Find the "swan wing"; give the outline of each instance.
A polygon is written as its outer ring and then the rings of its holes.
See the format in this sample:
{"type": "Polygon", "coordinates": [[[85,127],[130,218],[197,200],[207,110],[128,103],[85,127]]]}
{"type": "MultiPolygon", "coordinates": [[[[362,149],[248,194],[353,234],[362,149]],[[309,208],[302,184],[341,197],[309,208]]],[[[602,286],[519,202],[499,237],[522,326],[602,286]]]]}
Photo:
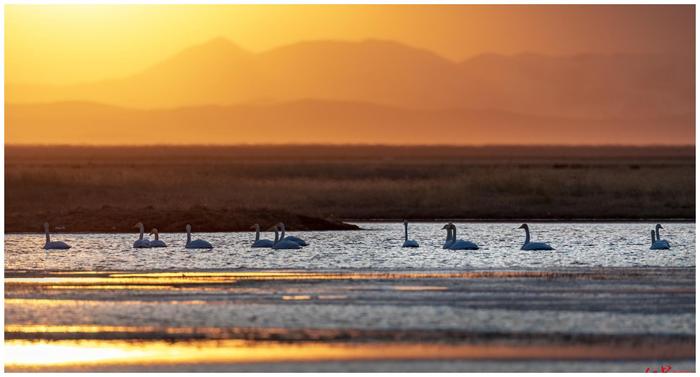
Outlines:
{"type": "Polygon", "coordinates": [[[478,250],[478,245],[470,241],[466,241],[461,239],[459,240],[458,240],[453,243],[448,248],[452,250],[478,250]]]}
{"type": "Polygon", "coordinates": [[[419,247],[419,244],[414,240],[408,240],[403,243],[402,247],[407,248],[415,248],[419,247]]]}
{"type": "Polygon", "coordinates": [[[307,242],[304,240],[300,238],[293,236],[288,236],[283,239],[283,240],[288,241],[290,241],[300,245],[301,246],[308,246],[307,242]]]}
{"type": "Polygon", "coordinates": [[[668,242],[664,240],[660,240],[662,241],[657,241],[653,242],[651,248],[649,248],[653,250],[670,249],[670,246],[668,242]]]}
{"type": "Polygon", "coordinates": [[[273,241],[266,239],[262,239],[255,241],[252,245],[253,248],[271,248],[273,245],[273,241]]]}
{"type": "Polygon", "coordinates": [[[553,250],[553,249],[549,244],[541,242],[530,242],[525,244],[524,244],[521,250],[553,250]]]}
{"type": "Polygon", "coordinates": [[[191,241],[190,243],[186,245],[186,248],[193,249],[212,249],[213,247],[210,243],[204,240],[198,239],[191,241]]]}
{"type": "Polygon", "coordinates": [[[45,244],[44,249],[69,249],[72,247],[71,246],[61,241],[53,241],[45,244]]]}
{"type": "Polygon", "coordinates": [[[273,249],[299,249],[302,247],[298,244],[287,240],[282,240],[273,246],[273,249]]]}
{"type": "Polygon", "coordinates": [[[167,247],[167,246],[164,241],[160,240],[153,240],[151,241],[150,242],[150,247],[167,247]]]}
{"type": "Polygon", "coordinates": [[[140,240],[136,240],[133,245],[134,248],[149,248],[150,246],[150,241],[146,239],[138,239],[140,240]]]}

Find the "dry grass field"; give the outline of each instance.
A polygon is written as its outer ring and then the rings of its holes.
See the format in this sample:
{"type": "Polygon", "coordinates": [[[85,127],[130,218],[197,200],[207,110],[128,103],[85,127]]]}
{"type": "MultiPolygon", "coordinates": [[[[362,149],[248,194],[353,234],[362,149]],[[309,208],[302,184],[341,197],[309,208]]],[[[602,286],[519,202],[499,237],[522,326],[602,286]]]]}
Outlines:
{"type": "Polygon", "coordinates": [[[187,221],[199,224],[199,230],[246,230],[255,221],[269,226],[279,219],[287,221],[292,229],[319,229],[346,228],[337,220],[358,219],[465,219],[488,220],[515,219],[594,219],[617,220],[659,219],[695,219],[695,147],[437,147],[329,146],[141,147],[33,147],[5,146],[6,231],[36,231],[45,219],[70,231],[129,231],[134,222],[147,217],[162,228],[177,230],[187,221]]]}

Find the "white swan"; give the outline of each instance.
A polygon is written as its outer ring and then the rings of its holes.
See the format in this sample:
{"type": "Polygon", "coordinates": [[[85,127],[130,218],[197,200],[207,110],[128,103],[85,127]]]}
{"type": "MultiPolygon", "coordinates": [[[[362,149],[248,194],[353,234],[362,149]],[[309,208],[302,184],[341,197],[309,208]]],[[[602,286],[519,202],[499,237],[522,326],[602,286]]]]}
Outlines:
{"type": "Polygon", "coordinates": [[[255,240],[252,245],[253,248],[270,248],[272,247],[274,243],[272,240],[266,239],[260,239],[260,228],[259,224],[255,224],[250,228],[256,230],[255,240]]]}
{"type": "Polygon", "coordinates": [[[443,249],[449,249],[449,247],[454,241],[452,235],[452,229],[453,223],[449,223],[441,228],[447,231],[447,236],[445,242],[443,246],[443,249]]]}
{"type": "Polygon", "coordinates": [[[308,246],[308,243],[304,240],[298,237],[292,236],[286,236],[285,238],[285,224],[281,222],[277,225],[281,230],[281,233],[280,240],[285,240],[293,242],[298,244],[301,246],[308,246]]]}
{"type": "Polygon", "coordinates": [[[136,240],[133,245],[134,248],[149,248],[150,246],[150,242],[148,239],[144,239],[144,225],[140,222],[136,224],[135,223],[134,227],[138,227],[140,232],[140,234],[139,239],[136,240]]]}
{"type": "Polygon", "coordinates": [[[166,243],[164,241],[160,240],[159,239],[159,233],[157,228],[153,228],[150,233],[149,235],[154,235],[154,240],[150,240],[150,247],[167,247],[166,243]]]}
{"type": "Polygon", "coordinates": [[[204,240],[199,239],[193,240],[191,240],[191,225],[187,223],[186,227],[187,237],[187,241],[185,247],[185,248],[192,249],[212,249],[213,247],[210,243],[204,240]]]}
{"type": "Polygon", "coordinates": [[[525,229],[526,234],[526,238],[521,250],[554,250],[549,244],[542,242],[530,242],[530,235],[529,228],[527,224],[523,224],[517,229],[525,229]]]}
{"type": "Polygon", "coordinates": [[[657,241],[660,245],[664,245],[665,247],[663,248],[667,249],[671,248],[670,247],[669,241],[660,239],[660,236],[659,229],[664,229],[662,225],[661,227],[661,224],[656,224],[655,229],[656,243],[657,241]]]}
{"type": "Polygon", "coordinates": [[[408,223],[405,219],[403,222],[405,234],[405,240],[402,246],[402,247],[407,248],[415,248],[419,247],[419,244],[414,240],[409,240],[408,237],[408,223]]]}
{"type": "Polygon", "coordinates": [[[651,245],[650,249],[653,250],[667,249],[671,248],[668,242],[663,242],[656,239],[656,235],[654,231],[655,230],[651,230],[651,245]]]}
{"type": "Polygon", "coordinates": [[[297,243],[287,239],[281,239],[278,232],[279,230],[279,225],[275,225],[274,227],[269,230],[274,230],[275,235],[275,239],[272,248],[275,249],[301,249],[301,245],[297,243]]]}
{"type": "Polygon", "coordinates": [[[477,250],[480,248],[476,244],[470,241],[466,241],[461,239],[457,240],[457,231],[456,227],[453,223],[451,226],[452,230],[452,236],[453,240],[452,244],[447,249],[454,250],[477,250]]]}
{"type": "Polygon", "coordinates": [[[49,224],[45,221],[44,226],[45,236],[46,240],[45,244],[43,248],[47,250],[52,249],[69,249],[72,247],[71,246],[64,242],[60,241],[50,241],[49,224]]]}

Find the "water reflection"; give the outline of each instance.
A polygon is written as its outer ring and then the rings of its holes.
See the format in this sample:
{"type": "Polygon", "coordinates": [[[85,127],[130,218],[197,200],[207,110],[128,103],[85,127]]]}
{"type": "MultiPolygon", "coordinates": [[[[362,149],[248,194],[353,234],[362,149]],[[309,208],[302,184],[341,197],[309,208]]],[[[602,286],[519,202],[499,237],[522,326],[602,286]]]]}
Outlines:
{"type": "Polygon", "coordinates": [[[107,364],[134,365],[212,363],[247,363],[297,361],[403,360],[500,359],[554,360],[559,359],[597,359],[601,360],[625,358],[648,359],[673,355],[673,357],[690,358],[694,356],[694,347],[687,345],[667,346],[665,350],[652,346],[641,347],[604,345],[544,345],[516,346],[504,344],[378,343],[327,343],[315,342],[291,343],[268,341],[256,342],[240,340],[168,342],[164,341],[102,341],[98,340],[62,341],[36,341],[13,340],[5,342],[5,365],[8,371],[47,366],[78,364],[83,365],[107,364]]]}

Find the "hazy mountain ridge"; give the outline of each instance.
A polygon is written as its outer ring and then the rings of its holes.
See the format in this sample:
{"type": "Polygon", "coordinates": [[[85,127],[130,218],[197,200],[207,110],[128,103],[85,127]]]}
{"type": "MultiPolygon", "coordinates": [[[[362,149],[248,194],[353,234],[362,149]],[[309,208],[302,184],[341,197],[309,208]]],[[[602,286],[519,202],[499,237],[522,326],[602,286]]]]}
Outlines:
{"type": "Polygon", "coordinates": [[[645,119],[672,116],[687,116],[694,113],[694,59],[660,54],[636,54],[553,56],[538,54],[501,55],[485,54],[460,62],[451,61],[428,51],[384,40],[366,40],[361,42],[315,41],[301,42],[258,53],[245,51],[224,38],[217,38],[206,43],[189,48],[133,76],[94,83],[66,86],[43,86],[6,84],[6,101],[13,103],[68,101],[87,101],[141,108],[161,108],[215,104],[222,105],[263,101],[287,102],[310,98],[321,100],[366,102],[412,109],[498,109],[511,112],[570,117],[611,117],[645,119]]]}
{"type": "Polygon", "coordinates": [[[533,115],[500,110],[452,109],[409,109],[369,103],[314,100],[307,99],[283,103],[221,106],[215,105],[182,107],[167,109],[138,109],[86,102],[67,102],[40,104],[6,104],[6,141],[10,144],[65,144],[67,138],[82,144],[224,144],[247,143],[351,143],[424,144],[428,139],[434,144],[686,144],[694,140],[693,115],[677,115],[640,119],[614,118],[610,117],[588,118],[533,115]],[[663,132],[656,131],[662,126],[663,132]]]}

